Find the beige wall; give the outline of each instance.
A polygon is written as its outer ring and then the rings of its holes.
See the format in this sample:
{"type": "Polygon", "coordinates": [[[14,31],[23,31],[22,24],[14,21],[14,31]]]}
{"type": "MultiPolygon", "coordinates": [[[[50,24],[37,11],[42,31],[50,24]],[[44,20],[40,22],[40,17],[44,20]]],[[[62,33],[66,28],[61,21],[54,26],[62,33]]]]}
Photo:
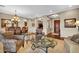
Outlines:
{"type": "MultiPolygon", "coordinates": [[[[4,14],[0,13],[0,32],[4,32],[4,28],[1,28],[1,21],[2,17],[4,19],[12,19],[13,16],[12,15],[4,14]]],[[[21,27],[25,25],[23,23],[25,19],[26,18],[20,18],[20,20],[23,20],[19,22],[19,26],[21,27]]]]}
{"type": "MultiPolygon", "coordinates": [[[[75,28],[65,28],[64,25],[64,19],[75,18],[78,20],[79,20],[79,9],[73,9],[75,10],[64,11],[66,12],[59,13],[59,18],[53,19],[52,20],[52,24],[51,21],[48,22],[48,20],[50,20],[49,18],[45,16],[42,17],[43,24],[44,28],[43,30],[45,33],[46,35],[48,31],[49,33],[50,30],[48,25],[51,23],[51,26],[49,27],[52,27],[52,32],[54,32],[54,20],[56,20],[60,19],[60,31],[61,29],[60,33],[61,31],[60,36],[63,37],[72,36],[74,34],[78,33],[78,31],[77,27],[75,28]]],[[[36,30],[38,23],[37,25],[38,22],[38,18],[35,19],[34,18],[32,22],[31,20],[29,18],[28,23],[29,32],[35,30],[36,30]],[[33,21],[35,23],[35,29],[32,29],[32,23],[33,21]]],[[[1,18],[8,19],[10,19],[14,16],[5,14],[0,14],[0,24],[1,22],[1,18]]],[[[19,26],[21,27],[25,25],[23,23],[25,19],[23,18],[20,19],[23,20],[19,22],[19,26]]],[[[1,27],[1,23],[0,25],[0,31],[2,32],[3,29],[1,27]]]]}
{"type": "MultiPolygon", "coordinates": [[[[46,35],[49,29],[48,26],[48,23],[49,25],[48,20],[50,20],[48,17],[45,16],[41,17],[41,20],[39,20],[43,22],[43,31],[46,35]]],[[[35,19],[36,29],[38,26],[38,21],[40,17],[35,19]]]]}
{"type": "Polygon", "coordinates": [[[77,19],[75,20],[79,20],[79,9],[74,9],[76,10],[72,10],[65,12],[61,13],[60,16],[61,23],[60,24],[61,33],[61,37],[73,36],[71,35],[78,33],[78,31],[77,27],[75,28],[65,28],[64,25],[64,19],[75,18],[77,19]]]}
{"type": "Polygon", "coordinates": [[[4,32],[4,28],[1,28],[1,21],[2,17],[4,19],[11,19],[12,16],[10,15],[8,15],[0,13],[0,32],[4,32]]]}
{"type": "Polygon", "coordinates": [[[77,27],[75,28],[65,28],[64,25],[64,19],[75,18],[77,19],[75,20],[79,20],[79,9],[73,9],[75,10],[64,11],[66,12],[59,13],[60,21],[60,33],[61,31],[60,36],[63,37],[72,36],[74,34],[78,33],[78,31],[77,27]]]}
{"type": "MultiPolygon", "coordinates": [[[[31,19],[33,20],[29,19],[27,20],[28,26],[28,30],[29,32],[33,32],[37,30],[36,29],[38,26],[38,19],[41,17],[35,19],[31,19]],[[32,23],[35,23],[35,27],[33,29],[32,27],[32,23]]],[[[47,20],[49,20],[49,18],[45,16],[44,16],[40,18],[42,18],[41,22],[42,20],[43,23],[43,27],[44,25],[43,33],[44,31],[46,35],[47,34],[49,27],[48,29],[48,24],[49,24],[47,20]]],[[[13,16],[12,15],[4,14],[0,13],[0,32],[4,32],[4,28],[1,28],[1,20],[2,18],[7,19],[12,19],[13,16]]],[[[25,26],[24,25],[24,22],[25,18],[20,18],[21,21],[20,21],[18,26],[21,27],[25,26]]]]}

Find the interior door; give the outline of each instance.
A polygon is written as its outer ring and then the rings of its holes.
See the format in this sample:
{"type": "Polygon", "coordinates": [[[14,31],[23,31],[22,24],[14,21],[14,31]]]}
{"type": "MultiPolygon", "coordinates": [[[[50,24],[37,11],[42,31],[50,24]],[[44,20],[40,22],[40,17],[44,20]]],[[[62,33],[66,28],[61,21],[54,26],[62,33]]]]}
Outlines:
{"type": "Polygon", "coordinates": [[[60,37],[60,20],[54,20],[54,33],[55,33],[59,34],[56,36],[60,37]]]}

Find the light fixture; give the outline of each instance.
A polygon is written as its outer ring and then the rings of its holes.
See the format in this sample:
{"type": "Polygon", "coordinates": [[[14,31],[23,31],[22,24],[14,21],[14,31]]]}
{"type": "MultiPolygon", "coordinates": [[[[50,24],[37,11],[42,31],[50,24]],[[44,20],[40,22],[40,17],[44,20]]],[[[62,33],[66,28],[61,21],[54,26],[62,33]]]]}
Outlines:
{"type": "Polygon", "coordinates": [[[79,21],[76,21],[75,25],[76,24],[78,27],[79,25],[79,21]]]}
{"type": "Polygon", "coordinates": [[[25,20],[24,18],[24,22],[27,22],[26,18],[25,20]]]}
{"type": "Polygon", "coordinates": [[[51,18],[56,18],[60,16],[58,14],[54,14],[49,16],[51,18]]]}
{"type": "Polygon", "coordinates": [[[51,16],[55,17],[58,17],[60,15],[57,14],[55,14],[51,16]]]}
{"type": "Polygon", "coordinates": [[[20,21],[19,16],[16,15],[16,11],[15,9],[15,14],[11,20],[11,21],[15,23],[20,21]]]}
{"type": "Polygon", "coordinates": [[[41,16],[38,20],[42,20],[41,16]]]}
{"type": "Polygon", "coordinates": [[[75,24],[78,28],[78,32],[79,30],[79,20],[77,20],[75,24]]]}

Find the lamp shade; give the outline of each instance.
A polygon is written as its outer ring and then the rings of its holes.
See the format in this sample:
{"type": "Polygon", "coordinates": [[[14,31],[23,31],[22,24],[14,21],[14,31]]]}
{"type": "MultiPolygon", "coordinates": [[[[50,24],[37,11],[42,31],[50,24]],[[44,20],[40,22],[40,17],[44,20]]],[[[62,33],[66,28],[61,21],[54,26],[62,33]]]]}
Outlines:
{"type": "Polygon", "coordinates": [[[79,20],[77,20],[75,24],[78,26],[79,26],[79,20]]]}

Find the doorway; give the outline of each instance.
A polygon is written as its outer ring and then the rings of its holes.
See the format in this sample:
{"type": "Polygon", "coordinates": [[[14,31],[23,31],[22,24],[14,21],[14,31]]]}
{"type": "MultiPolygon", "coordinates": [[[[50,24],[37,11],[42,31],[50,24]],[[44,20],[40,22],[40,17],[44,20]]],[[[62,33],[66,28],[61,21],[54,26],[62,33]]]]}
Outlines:
{"type": "Polygon", "coordinates": [[[41,25],[43,28],[43,21],[38,21],[38,27],[41,25]]]}
{"type": "Polygon", "coordinates": [[[60,38],[60,20],[54,20],[54,33],[55,33],[59,34],[55,36],[58,38],[60,38]]]}

